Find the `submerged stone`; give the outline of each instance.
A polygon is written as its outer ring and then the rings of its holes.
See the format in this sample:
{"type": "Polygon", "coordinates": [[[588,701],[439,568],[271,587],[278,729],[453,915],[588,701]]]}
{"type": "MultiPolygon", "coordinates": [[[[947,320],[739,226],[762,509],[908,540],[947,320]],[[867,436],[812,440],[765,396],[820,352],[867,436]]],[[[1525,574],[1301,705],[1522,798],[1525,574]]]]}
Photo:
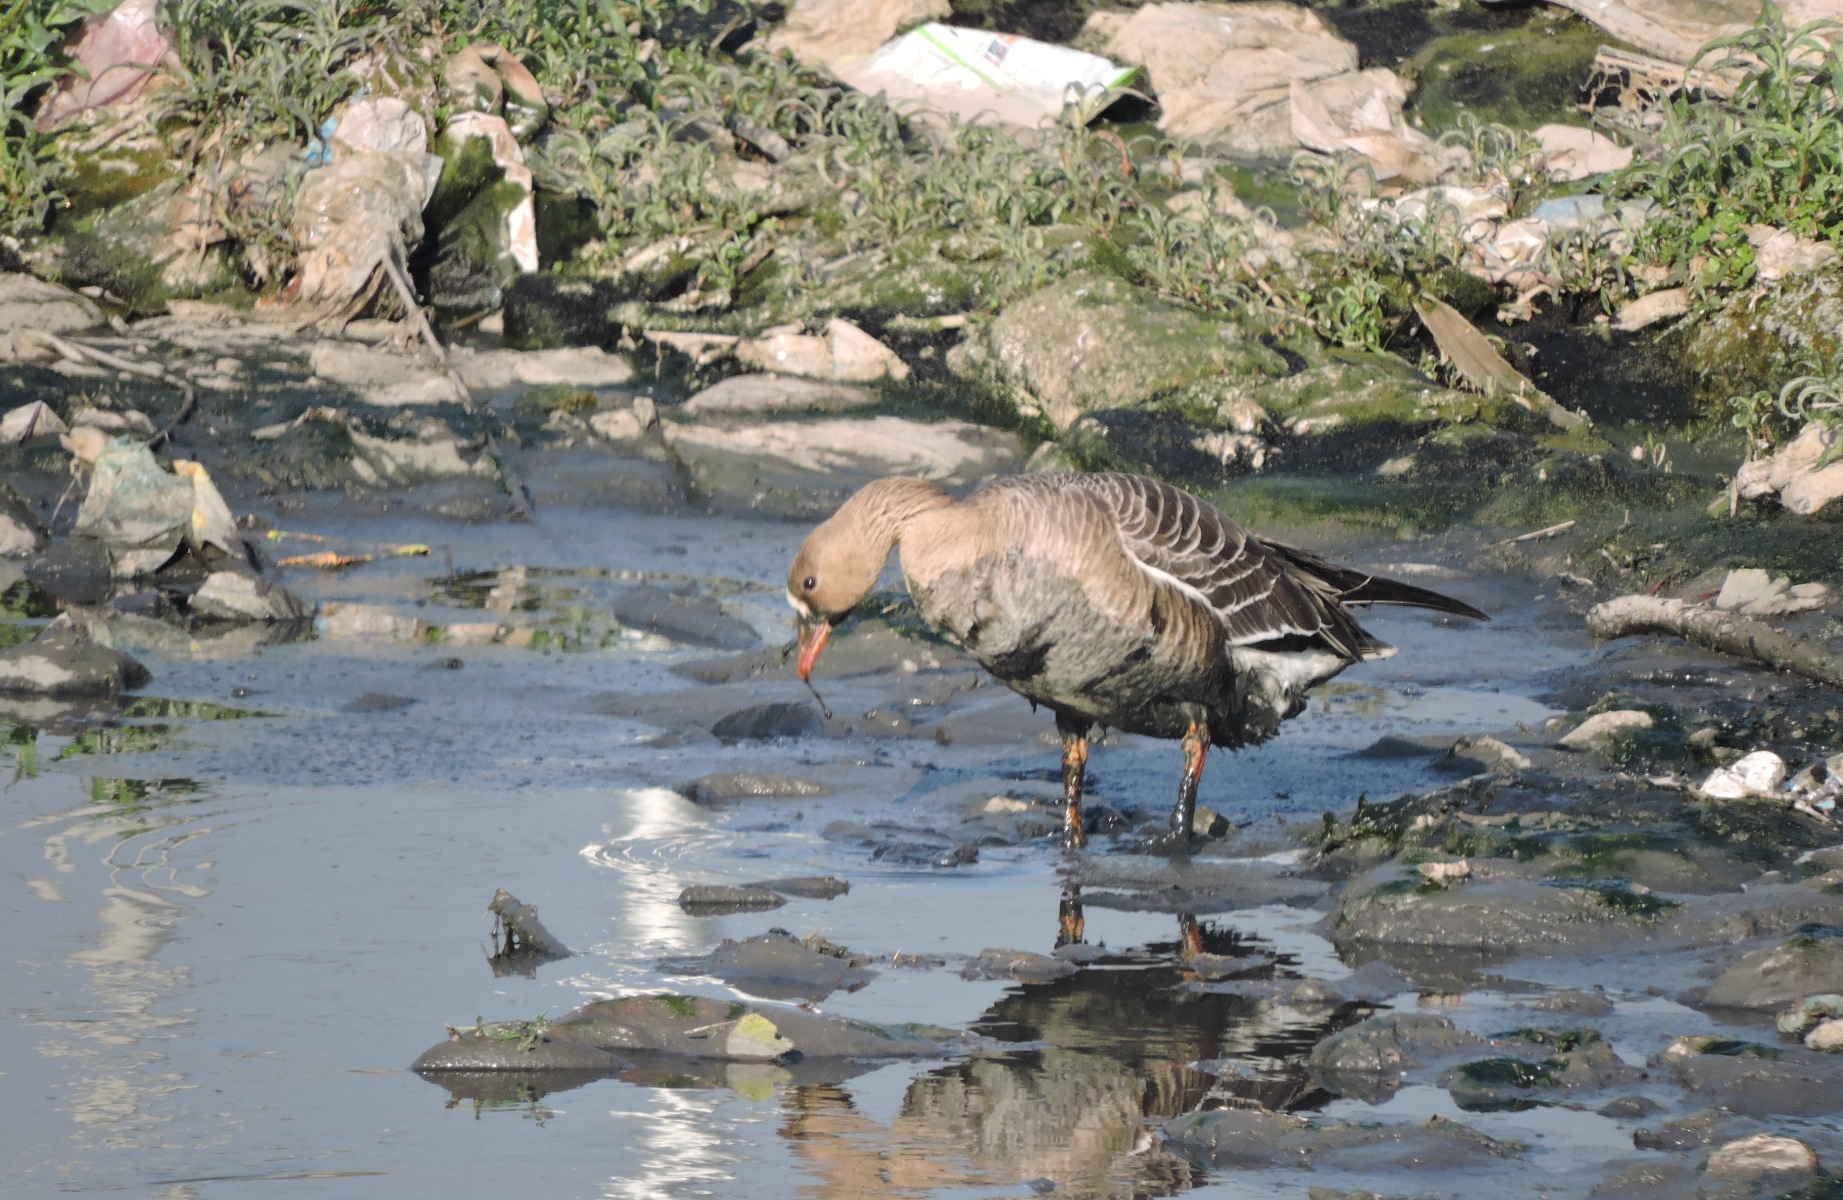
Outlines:
{"type": "Polygon", "coordinates": [[[779,930],[740,941],[725,939],[716,949],[696,958],[670,960],[660,963],[661,969],[677,973],[710,975],[752,993],[774,999],[821,1000],[835,991],[858,991],[878,975],[864,967],[862,961],[818,938],[802,940],[779,930]]]}
{"type": "Polygon", "coordinates": [[[680,643],[731,650],[745,650],[760,645],[760,637],[749,624],[724,612],[718,601],[691,593],[672,592],[648,583],[620,595],[612,607],[612,616],[626,627],[660,635],[680,643]]]}

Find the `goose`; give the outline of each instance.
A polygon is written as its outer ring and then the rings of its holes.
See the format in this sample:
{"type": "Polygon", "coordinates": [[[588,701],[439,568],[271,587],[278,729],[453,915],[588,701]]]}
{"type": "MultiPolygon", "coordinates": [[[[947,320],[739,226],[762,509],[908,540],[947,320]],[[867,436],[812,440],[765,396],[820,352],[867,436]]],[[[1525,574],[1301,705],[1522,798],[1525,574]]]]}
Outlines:
{"type": "Polygon", "coordinates": [[[919,616],[1011,689],[1052,712],[1061,737],[1065,845],[1085,846],[1082,800],[1090,731],[1096,726],[1181,742],[1184,763],[1168,839],[1188,846],[1207,752],[1259,744],[1305,708],[1305,693],[1354,664],[1396,652],[1358,625],[1350,605],[1407,605],[1486,622],[1488,615],[1463,602],[1416,586],[1339,565],[1244,529],[1207,502],[1161,481],[1122,473],[1043,473],[995,478],[959,501],[932,482],[906,477],[882,478],[863,487],[806,537],[788,570],[787,595],[799,627],[796,673],[807,684],[833,627],[870,593],[894,549],[919,616]]]}

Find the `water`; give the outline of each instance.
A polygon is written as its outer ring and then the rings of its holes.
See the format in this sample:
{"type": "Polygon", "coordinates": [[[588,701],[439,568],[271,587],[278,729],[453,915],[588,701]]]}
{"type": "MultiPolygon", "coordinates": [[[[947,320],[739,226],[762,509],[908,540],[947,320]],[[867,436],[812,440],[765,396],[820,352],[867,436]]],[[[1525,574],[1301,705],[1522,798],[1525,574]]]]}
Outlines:
{"type": "MultiPolygon", "coordinates": [[[[325,638],[249,650],[247,643],[144,650],[158,697],[211,701],[264,715],[220,720],[164,715],[85,739],[41,731],[5,791],[0,855],[9,964],[0,977],[0,1060],[10,1112],[0,1154],[10,1195],[107,1192],[184,1197],[307,1196],[1022,1196],[1049,1179],[1066,1195],[1303,1195],[1305,1178],[1283,1172],[1212,1177],[1164,1151],[1147,1132],[1162,1119],[1238,1097],[1307,1110],[1325,1105],[1297,1065],[1326,1025],[1294,1010],[1185,990],[1170,915],[1087,909],[1087,939],[1127,953],[1048,986],[960,979],[958,958],[992,946],[1047,952],[1055,943],[1060,858],[1048,841],[982,847],[977,863],[951,870],[892,865],[820,832],[838,818],[954,833],[969,803],[994,794],[1053,794],[1050,721],[1001,688],[967,688],[965,667],[937,648],[877,633],[830,648],[819,672],[831,706],[855,733],[773,746],[722,746],[700,731],[732,707],[804,694],[785,672],[708,686],[671,673],[671,665],[722,655],[621,633],[606,605],[638,573],[695,581],[778,644],[792,634],[778,586],[802,528],[743,520],[548,510],[539,526],[470,528],[413,519],[363,520],[331,506],[290,516],[289,527],[361,542],[430,542],[432,556],[290,579],[309,600],[373,603],[437,624],[497,620],[586,641],[587,651],[325,638]],[[877,979],[820,1007],[877,1022],[925,1022],[984,1034],[991,1048],[952,1062],[644,1069],[565,1090],[457,1098],[405,1069],[450,1024],[559,1015],[594,997],[663,991],[740,995],[715,979],[664,974],[656,963],[777,927],[824,936],[876,958],[877,979]],[[685,885],[811,874],[849,879],[850,894],[747,915],[692,917],[674,902],[685,885]],[[545,924],[577,953],[525,977],[491,972],[485,904],[499,886],[541,907],[545,924]],[[823,782],[832,796],[698,807],[671,789],[698,775],[749,768],[823,782]],[[519,564],[475,587],[448,581],[519,564]]],[[[1403,653],[1348,673],[1268,747],[1213,759],[1201,799],[1240,823],[1301,820],[1436,779],[1423,760],[1351,757],[1377,738],[1505,730],[1550,715],[1530,694],[1590,651],[1504,585],[1471,580],[1449,586],[1504,615],[1488,628],[1438,626],[1419,614],[1375,614],[1367,623],[1403,653]]],[[[1205,918],[1211,946],[1269,953],[1297,974],[1344,974],[1310,910],[1279,907],[1205,918]]],[[[1175,747],[1126,737],[1094,751],[1095,796],[1126,810],[1166,807],[1177,784],[1175,747]]],[[[1520,1129],[1559,1119],[1539,1113],[1494,1118],[1520,1129]]]]}

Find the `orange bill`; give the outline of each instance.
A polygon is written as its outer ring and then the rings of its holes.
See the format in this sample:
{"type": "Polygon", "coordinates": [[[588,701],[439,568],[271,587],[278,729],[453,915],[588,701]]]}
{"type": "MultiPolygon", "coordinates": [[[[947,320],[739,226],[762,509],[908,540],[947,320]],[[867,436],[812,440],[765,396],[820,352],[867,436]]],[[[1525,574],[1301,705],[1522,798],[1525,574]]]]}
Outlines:
{"type": "Polygon", "coordinates": [[[803,682],[808,681],[821,651],[827,642],[832,629],[831,624],[823,618],[809,622],[801,622],[799,636],[799,649],[795,672],[803,682]]]}

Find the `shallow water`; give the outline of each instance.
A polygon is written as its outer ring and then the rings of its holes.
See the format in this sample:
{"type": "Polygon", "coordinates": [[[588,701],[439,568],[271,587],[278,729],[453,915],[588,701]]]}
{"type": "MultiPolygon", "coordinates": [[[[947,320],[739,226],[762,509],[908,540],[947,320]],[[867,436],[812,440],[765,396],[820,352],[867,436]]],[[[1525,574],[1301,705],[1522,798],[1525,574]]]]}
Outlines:
{"type": "MultiPolygon", "coordinates": [[[[42,732],[4,795],[3,902],[11,961],[0,979],[0,1055],[11,1112],[0,1164],[18,1195],[116,1191],[180,1198],[278,1194],[249,1184],[287,1181],[289,1195],[421,1197],[500,1194],[644,1196],[1029,1195],[1031,1180],[1070,1195],[1301,1195],[1325,1173],[1206,1174],[1159,1149],[1146,1131],[1160,1119],[1240,1096],[1363,1119],[1451,1110],[1444,1092],[1409,1088],[1385,1111],[1315,1093],[1296,1065],[1326,1026],[1294,1010],[1184,990],[1172,916],[1088,908],[1088,941],[1144,950],[1041,987],[960,979],[957,958],[995,946],[1048,952],[1055,942],[1061,859],[1049,841],[982,846],[977,862],[951,870],[894,865],[819,832],[837,818],[954,831],[973,800],[1054,792],[1049,720],[1000,688],[927,690],[964,670],[917,642],[909,665],[865,670],[844,637],[818,672],[838,719],[822,739],[725,747],[700,731],[730,707],[805,695],[785,674],[708,687],[669,673],[670,665],[721,654],[620,632],[606,605],[640,575],[696,581],[778,646],[792,634],[778,584],[802,528],[747,520],[547,510],[535,528],[355,519],[332,507],[291,516],[288,527],[361,542],[430,542],[432,555],[290,580],[311,601],[365,601],[443,625],[492,617],[587,637],[585,651],[321,638],[247,652],[211,646],[144,651],[159,696],[225,703],[265,715],[216,721],[165,717],[83,743],[42,732]],[[984,1034],[987,1048],[958,1060],[794,1071],[750,1064],[633,1074],[521,1100],[458,1099],[406,1068],[450,1024],[560,1014],[595,996],[663,991],[741,995],[713,978],[664,974],[656,964],[774,927],[813,932],[875,957],[876,980],[821,1007],[878,1022],[927,1022],[984,1034]],[[675,901],[685,885],[828,873],[851,881],[849,894],[761,913],[691,917],[675,901]],[[533,904],[574,955],[523,977],[490,970],[485,903],[500,886],[533,904]],[[671,789],[698,775],[750,768],[825,782],[833,796],[698,807],[671,789]],[[895,736],[855,713],[938,694],[895,736]],[[519,563],[502,591],[449,581],[519,563]]],[[[1402,653],[1348,673],[1269,746],[1213,760],[1201,799],[1239,824],[1317,814],[1441,779],[1421,759],[1352,757],[1378,738],[1498,731],[1550,715],[1531,695],[1591,653],[1582,639],[1502,584],[1460,578],[1440,585],[1501,614],[1490,627],[1436,625],[1422,615],[1377,613],[1366,622],[1402,653]]],[[[1281,968],[1313,977],[1345,974],[1309,909],[1275,907],[1204,918],[1211,948],[1276,954],[1281,968]]],[[[1177,779],[1176,749],[1129,736],[1094,751],[1095,797],[1129,811],[1167,806],[1177,779]]],[[[1527,1141],[1538,1164],[1630,1137],[1603,1117],[1541,1109],[1486,1118],[1491,1133],[1527,1141]]]]}

